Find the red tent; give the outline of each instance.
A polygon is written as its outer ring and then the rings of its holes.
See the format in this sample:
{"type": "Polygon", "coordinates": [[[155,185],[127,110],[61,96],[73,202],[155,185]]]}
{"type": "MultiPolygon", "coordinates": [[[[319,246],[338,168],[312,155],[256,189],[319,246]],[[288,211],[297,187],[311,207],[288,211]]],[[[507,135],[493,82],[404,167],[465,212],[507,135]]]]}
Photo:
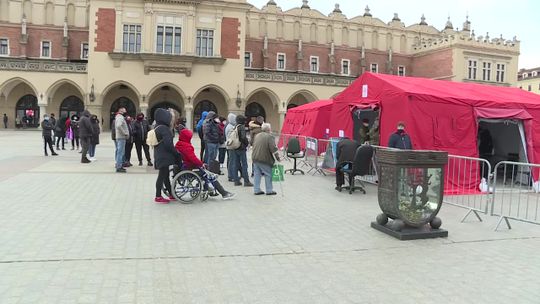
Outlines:
{"type": "Polygon", "coordinates": [[[329,127],[330,121],[330,115],[332,110],[333,102],[332,100],[321,100],[302,105],[288,110],[281,132],[283,134],[288,134],[312,137],[320,139],[326,137],[326,132],[329,127]]]}
{"type": "Polygon", "coordinates": [[[403,77],[381,74],[365,73],[335,98],[330,125],[330,137],[340,136],[340,130],[347,136],[352,137],[353,125],[351,111],[357,108],[380,107],[380,145],[386,145],[390,136],[394,132],[398,121],[405,121],[407,131],[411,137],[415,149],[436,150],[444,150],[452,154],[473,157],[478,157],[477,139],[478,119],[513,119],[523,121],[528,159],[531,163],[540,163],[540,96],[517,88],[433,80],[421,78],[403,77]]]}

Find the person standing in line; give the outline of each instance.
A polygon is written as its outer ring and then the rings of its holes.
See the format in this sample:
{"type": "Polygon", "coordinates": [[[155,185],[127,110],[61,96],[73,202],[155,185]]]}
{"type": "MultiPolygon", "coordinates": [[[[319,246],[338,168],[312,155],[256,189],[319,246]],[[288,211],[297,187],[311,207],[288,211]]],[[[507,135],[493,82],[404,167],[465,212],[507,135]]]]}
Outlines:
{"type": "Polygon", "coordinates": [[[47,146],[48,146],[51,152],[51,155],[55,156],[58,155],[53,149],[52,134],[54,127],[50,121],[49,115],[45,114],[44,119],[41,124],[42,130],[42,134],[44,141],[44,155],[48,157],[47,146]]]}
{"type": "Polygon", "coordinates": [[[203,111],[201,115],[201,117],[196,126],[196,130],[199,136],[201,142],[200,159],[204,162],[206,162],[206,148],[204,139],[203,126],[205,120],[208,114],[208,112],[207,111],[203,111]]]}
{"type": "MultiPolygon", "coordinates": [[[[56,125],[57,119],[56,121],[55,115],[56,114],[52,113],[51,112],[49,120],[51,123],[53,127],[54,128],[56,125]]],[[[54,129],[53,131],[52,139],[53,145],[54,145],[56,141],[56,135],[54,131],[54,129]]]]}
{"type": "Polygon", "coordinates": [[[142,150],[144,150],[144,154],[147,161],[147,166],[153,166],[151,159],[149,148],[148,144],[146,142],[147,136],[149,129],[149,125],[143,113],[139,113],[136,117],[136,119],[133,125],[133,137],[139,163],[139,167],[143,165],[142,158],[142,150]]]}
{"type": "Polygon", "coordinates": [[[79,124],[79,117],[76,115],[72,115],[70,123],[70,127],[72,135],[71,143],[72,145],[72,149],[70,150],[75,150],[75,145],[77,149],[77,152],[80,148],[80,143],[79,124]]]}
{"type": "Polygon", "coordinates": [[[6,113],[4,113],[3,116],[3,121],[5,129],[7,129],[8,125],[8,117],[6,113]]]}
{"type": "Polygon", "coordinates": [[[98,119],[97,115],[91,115],[92,135],[89,151],[88,153],[90,157],[91,162],[96,160],[95,155],[96,147],[99,143],[100,129],[100,123],[98,119]]]}
{"type": "Polygon", "coordinates": [[[272,168],[275,162],[275,158],[279,160],[279,156],[277,155],[278,149],[276,145],[274,137],[270,134],[271,130],[271,125],[268,123],[263,123],[261,127],[261,132],[257,134],[256,138],[253,142],[253,149],[252,154],[254,177],[254,195],[260,195],[265,194],[260,188],[261,178],[264,175],[265,184],[266,195],[276,195],[276,193],[273,189],[272,178],[272,168]]]}
{"type": "Polygon", "coordinates": [[[264,118],[261,116],[257,116],[256,118],[249,122],[248,126],[250,134],[250,141],[251,139],[250,145],[253,146],[254,141],[257,135],[262,132],[262,131],[261,127],[264,122],[264,118]]]}
{"type": "Polygon", "coordinates": [[[220,138],[220,144],[219,148],[218,159],[220,164],[220,168],[224,168],[225,166],[225,160],[227,152],[225,136],[225,127],[227,123],[227,120],[223,117],[219,117],[220,122],[218,126],[219,126],[220,138]]]}
{"type": "Polygon", "coordinates": [[[172,193],[169,175],[169,166],[177,164],[181,169],[182,165],[182,158],[173,144],[173,133],[170,128],[172,115],[169,111],[160,108],[155,111],[154,117],[156,124],[154,130],[158,143],[154,148],[154,159],[155,168],[159,170],[156,182],[156,190],[154,202],[160,204],[166,204],[175,199],[172,195],[167,198],[162,197],[162,190],[164,185],[168,192],[168,193],[172,193]]]}
{"type": "Polygon", "coordinates": [[[244,187],[252,187],[253,185],[249,179],[247,159],[247,147],[249,146],[249,142],[246,135],[245,122],[246,124],[246,117],[242,115],[238,115],[236,118],[237,125],[235,127],[238,133],[238,138],[241,144],[238,148],[232,151],[232,156],[233,156],[231,160],[232,164],[232,176],[235,186],[241,186],[240,178],[238,175],[238,171],[241,170],[241,174],[244,181],[244,187]]]}
{"type": "Polygon", "coordinates": [[[65,146],[66,128],[66,119],[65,117],[61,117],[56,122],[54,131],[56,138],[56,150],[60,150],[60,140],[62,143],[62,150],[65,150],[65,146]]]}
{"type": "MultiPolygon", "coordinates": [[[[231,131],[235,128],[236,124],[236,115],[232,113],[229,113],[227,119],[227,123],[224,132],[225,136],[225,140],[226,142],[230,139],[231,135],[231,131]]],[[[233,182],[233,176],[232,171],[233,167],[232,162],[233,155],[233,150],[232,150],[227,147],[227,162],[228,180],[229,182],[233,182]]]]}
{"type": "Polygon", "coordinates": [[[413,145],[410,137],[405,131],[405,123],[403,122],[399,122],[397,126],[397,131],[391,135],[389,139],[388,146],[389,148],[393,148],[405,150],[411,150],[413,149],[413,145]]]}
{"type": "Polygon", "coordinates": [[[203,137],[205,142],[206,148],[206,158],[205,163],[210,164],[211,161],[215,161],[217,157],[220,141],[219,123],[219,119],[214,111],[209,111],[206,119],[203,125],[203,137]]]}
{"type": "Polygon", "coordinates": [[[88,152],[90,147],[93,134],[92,122],[90,117],[91,115],[89,111],[85,110],[82,114],[80,121],[78,122],[79,130],[80,142],[82,147],[81,156],[81,163],[87,164],[91,162],[87,157],[88,152]]]}
{"type": "Polygon", "coordinates": [[[127,171],[123,167],[126,142],[129,136],[129,131],[126,120],[125,120],[124,116],[126,112],[126,109],[122,107],[118,111],[114,121],[114,129],[115,129],[113,137],[115,141],[116,150],[115,157],[115,165],[117,173],[124,173],[127,171]]]}
{"type": "Polygon", "coordinates": [[[132,150],[134,142],[133,141],[133,122],[131,116],[128,115],[126,118],[126,123],[128,128],[128,132],[129,134],[126,140],[126,143],[124,155],[124,162],[123,167],[129,167],[133,166],[131,162],[130,163],[131,158],[132,150]]]}

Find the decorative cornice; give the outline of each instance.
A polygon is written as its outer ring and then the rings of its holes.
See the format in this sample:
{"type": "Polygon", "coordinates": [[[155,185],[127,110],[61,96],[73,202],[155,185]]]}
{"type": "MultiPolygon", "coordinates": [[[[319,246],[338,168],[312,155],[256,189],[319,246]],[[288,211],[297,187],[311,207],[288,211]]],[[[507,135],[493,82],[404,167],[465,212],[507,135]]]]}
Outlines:
{"type": "Polygon", "coordinates": [[[200,64],[213,65],[216,72],[220,71],[222,65],[226,62],[226,58],[216,57],[204,57],[184,55],[145,54],[143,53],[139,54],[121,53],[113,52],[115,53],[109,53],[109,57],[114,61],[114,67],[120,67],[121,61],[125,60],[136,61],[142,61],[144,65],[144,71],[146,75],[152,72],[171,73],[185,73],[188,77],[191,76],[192,68],[194,64],[200,64]]]}
{"type": "Polygon", "coordinates": [[[71,73],[87,73],[87,63],[82,63],[60,62],[41,60],[29,60],[7,59],[0,59],[0,71],[18,71],[41,72],[71,73]]]}
{"type": "Polygon", "coordinates": [[[277,72],[271,71],[249,70],[245,70],[245,81],[277,82],[275,83],[288,83],[308,85],[319,85],[339,87],[347,87],[357,78],[353,77],[332,75],[324,75],[296,72],[277,72]]]}

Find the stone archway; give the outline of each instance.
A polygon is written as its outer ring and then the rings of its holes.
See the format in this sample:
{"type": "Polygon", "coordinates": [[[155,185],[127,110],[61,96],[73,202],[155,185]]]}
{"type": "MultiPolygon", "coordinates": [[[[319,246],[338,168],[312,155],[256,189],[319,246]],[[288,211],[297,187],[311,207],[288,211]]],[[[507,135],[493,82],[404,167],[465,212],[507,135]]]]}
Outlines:
{"type": "Polygon", "coordinates": [[[201,118],[202,112],[207,111],[212,111],[216,112],[218,116],[226,117],[228,114],[228,97],[224,90],[216,86],[208,86],[200,89],[196,94],[193,101],[194,106],[193,121],[193,129],[201,118]]]}
{"type": "Polygon", "coordinates": [[[139,110],[139,94],[133,86],[127,83],[121,82],[110,85],[107,89],[105,89],[103,94],[102,117],[102,123],[109,122],[104,125],[110,128],[112,121],[117,111],[120,107],[125,107],[127,111],[127,114],[134,117],[139,110]]]}
{"type": "MultiPolygon", "coordinates": [[[[40,117],[39,116],[43,110],[39,108],[37,97],[38,96],[37,91],[32,84],[24,79],[17,77],[18,78],[13,78],[5,82],[0,85],[0,113],[5,113],[8,117],[8,128],[22,127],[22,121],[24,114],[23,106],[23,101],[20,100],[26,96],[33,96],[32,99],[35,99],[37,107],[35,107],[32,101],[31,108],[36,109],[33,113],[33,117],[39,121],[40,117]],[[17,112],[17,105],[20,105],[19,110],[22,110],[23,112],[17,112]]],[[[27,103],[30,97],[25,97],[26,103],[27,103]]],[[[33,121],[32,124],[36,124],[33,121]]]]}
{"type": "Polygon", "coordinates": [[[67,114],[66,112],[77,112],[79,113],[83,111],[85,107],[84,100],[84,95],[82,89],[77,84],[70,80],[66,79],[62,79],[51,85],[46,94],[48,98],[47,108],[48,112],[53,113],[58,113],[58,117],[62,117],[62,110],[67,114]]]}
{"type": "Polygon", "coordinates": [[[40,109],[38,105],[38,101],[36,95],[28,94],[21,97],[18,101],[15,108],[15,113],[16,121],[20,124],[16,127],[31,128],[35,128],[39,127],[40,121],[40,109]]]}
{"type": "Polygon", "coordinates": [[[80,117],[82,112],[84,111],[84,104],[82,100],[77,96],[72,95],[67,97],[66,97],[62,102],[59,108],[59,116],[60,118],[67,117],[71,117],[72,115],[76,115],[80,117]]]}
{"type": "Polygon", "coordinates": [[[154,114],[157,109],[160,108],[166,109],[171,108],[179,112],[181,117],[185,114],[184,105],[185,104],[183,94],[178,88],[172,85],[168,84],[161,84],[156,87],[150,92],[148,105],[149,107],[147,115],[150,122],[153,122],[154,118],[154,114]]]}
{"type": "Polygon", "coordinates": [[[278,111],[278,99],[277,95],[273,92],[269,90],[265,89],[259,89],[250,94],[246,99],[246,103],[245,114],[248,120],[253,119],[257,116],[263,116],[266,122],[270,123],[275,130],[279,129],[280,118],[278,111]]]}
{"type": "Polygon", "coordinates": [[[318,100],[318,99],[314,94],[309,91],[305,90],[301,90],[296,92],[289,98],[289,99],[287,103],[287,110],[305,104],[318,100]]]}

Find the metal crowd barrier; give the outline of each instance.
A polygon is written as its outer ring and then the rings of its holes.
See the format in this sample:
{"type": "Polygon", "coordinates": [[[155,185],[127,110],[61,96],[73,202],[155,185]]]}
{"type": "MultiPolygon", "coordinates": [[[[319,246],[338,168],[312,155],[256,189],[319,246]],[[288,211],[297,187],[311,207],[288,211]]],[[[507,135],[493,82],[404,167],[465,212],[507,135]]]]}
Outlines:
{"type": "Polygon", "coordinates": [[[452,155],[448,155],[448,164],[446,168],[446,173],[444,188],[445,193],[443,201],[448,204],[467,209],[468,211],[460,222],[464,222],[469,215],[473,214],[477,217],[479,221],[483,221],[479,214],[480,213],[487,215],[491,198],[492,189],[491,176],[491,164],[485,159],[452,155]]]}
{"type": "Polygon", "coordinates": [[[491,210],[491,215],[500,217],[495,230],[497,230],[504,219],[508,229],[511,229],[509,219],[536,224],[540,224],[540,189],[539,180],[540,165],[506,161],[498,163],[495,167],[495,173],[493,185],[493,196],[491,210]]]}

